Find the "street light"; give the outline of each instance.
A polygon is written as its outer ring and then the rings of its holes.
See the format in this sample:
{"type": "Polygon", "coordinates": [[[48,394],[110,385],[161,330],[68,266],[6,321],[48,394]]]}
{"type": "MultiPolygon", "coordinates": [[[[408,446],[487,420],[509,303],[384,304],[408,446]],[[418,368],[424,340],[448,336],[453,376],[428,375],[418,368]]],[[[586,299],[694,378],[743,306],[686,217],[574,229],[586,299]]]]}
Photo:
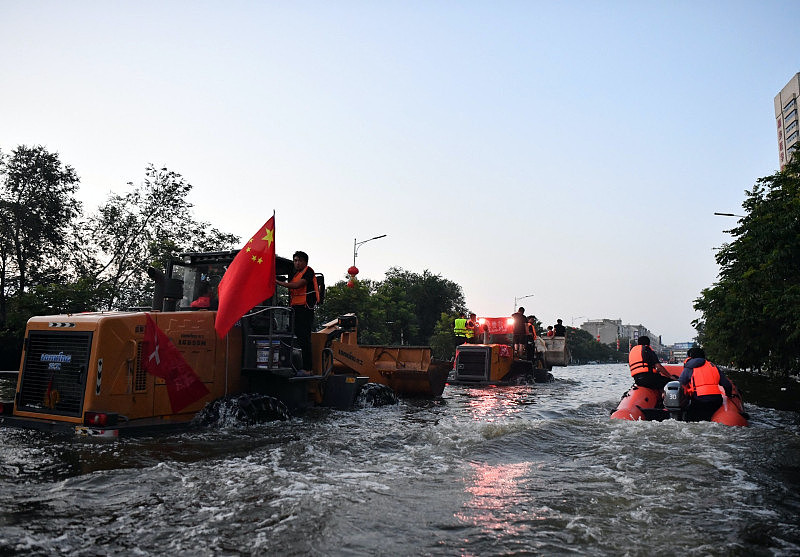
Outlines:
{"type": "Polygon", "coordinates": [[[728,213],[714,212],[714,215],[719,216],[725,216],[732,217],[745,218],[745,216],[731,213],[728,213]]]}
{"type": "Polygon", "coordinates": [[[386,234],[378,236],[359,242],[354,238],[354,253],[353,266],[355,266],[356,262],[357,253],[360,246],[370,241],[382,238],[388,236],[386,234]]]}
{"type": "Polygon", "coordinates": [[[575,320],[585,318],[585,316],[578,316],[576,317],[572,317],[571,324],[572,322],[572,326],[574,329],[574,326],[575,320]]]}
{"type": "Polygon", "coordinates": [[[515,297],[514,308],[514,312],[516,312],[518,308],[518,304],[519,300],[535,296],[533,294],[523,296],[519,297],[515,297]]]}

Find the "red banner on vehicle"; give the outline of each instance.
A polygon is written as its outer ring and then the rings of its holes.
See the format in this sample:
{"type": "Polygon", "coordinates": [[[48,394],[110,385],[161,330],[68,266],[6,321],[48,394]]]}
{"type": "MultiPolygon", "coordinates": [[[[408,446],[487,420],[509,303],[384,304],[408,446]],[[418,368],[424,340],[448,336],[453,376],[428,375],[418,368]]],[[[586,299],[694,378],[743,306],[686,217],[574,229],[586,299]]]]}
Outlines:
{"type": "Polygon", "coordinates": [[[171,407],[173,412],[178,412],[187,406],[206,396],[210,392],[194,371],[184,359],[179,351],[168,337],[157,325],[150,315],[146,314],[146,322],[144,338],[142,345],[142,358],[141,365],[150,374],[163,379],[166,384],[171,407]]]}
{"type": "Polygon", "coordinates": [[[489,334],[508,334],[513,332],[513,323],[509,324],[509,317],[497,317],[495,318],[481,318],[481,321],[484,326],[488,328],[489,334]]]}

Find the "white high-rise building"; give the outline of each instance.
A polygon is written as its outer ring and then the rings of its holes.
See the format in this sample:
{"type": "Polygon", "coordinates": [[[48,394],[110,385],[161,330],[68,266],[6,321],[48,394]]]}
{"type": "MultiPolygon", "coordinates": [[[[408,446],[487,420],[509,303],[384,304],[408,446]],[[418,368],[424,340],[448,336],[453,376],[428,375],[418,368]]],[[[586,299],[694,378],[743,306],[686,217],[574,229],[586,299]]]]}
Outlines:
{"type": "Polygon", "coordinates": [[[800,73],[797,73],[776,96],[774,100],[774,106],[777,129],[779,153],[780,169],[783,170],[791,155],[800,145],[800,119],[798,115],[798,105],[800,94],[800,73]]]}

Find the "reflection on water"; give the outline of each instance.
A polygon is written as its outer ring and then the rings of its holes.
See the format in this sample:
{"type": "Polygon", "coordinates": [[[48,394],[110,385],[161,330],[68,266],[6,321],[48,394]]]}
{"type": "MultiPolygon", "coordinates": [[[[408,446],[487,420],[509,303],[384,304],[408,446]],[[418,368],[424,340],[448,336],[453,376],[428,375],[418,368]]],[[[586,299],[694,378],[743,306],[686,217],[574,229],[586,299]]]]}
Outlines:
{"type": "Polygon", "coordinates": [[[351,412],[321,410],[284,422],[111,442],[0,429],[0,485],[6,503],[0,507],[0,554],[51,555],[137,554],[142,555],[436,555],[557,554],[608,555],[695,554],[800,555],[800,535],[796,518],[800,512],[800,422],[796,414],[749,406],[751,428],[730,428],[718,424],[650,423],[608,419],[631,380],[625,365],[598,365],[555,370],[556,383],[482,389],[448,385],[441,401],[402,401],[398,406],[351,412]]]}
{"type": "Polygon", "coordinates": [[[493,531],[502,531],[504,536],[512,536],[520,534],[525,530],[524,523],[530,520],[535,520],[536,516],[527,508],[525,513],[514,513],[512,509],[518,509],[530,499],[530,494],[519,491],[527,484],[526,480],[532,471],[532,463],[522,462],[513,464],[495,465],[471,463],[473,478],[464,489],[472,496],[464,508],[455,514],[456,518],[484,530],[493,531]]]}

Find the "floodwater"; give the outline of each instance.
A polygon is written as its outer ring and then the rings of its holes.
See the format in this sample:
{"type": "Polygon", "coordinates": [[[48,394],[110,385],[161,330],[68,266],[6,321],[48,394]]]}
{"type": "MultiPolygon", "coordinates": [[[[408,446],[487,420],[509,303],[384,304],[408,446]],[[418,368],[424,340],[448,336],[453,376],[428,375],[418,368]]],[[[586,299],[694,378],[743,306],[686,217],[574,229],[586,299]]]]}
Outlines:
{"type": "Polygon", "coordinates": [[[237,426],[166,436],[114,441],[75,438],[0,428],[0,481],[4,501],[0,507],[0,555],[139,555],[143,556],[280,555],[592,555],[800,555],[800,421],[798,414],[746,404],[752,427],[734,428],[712,423],[630,422],[608,419],[630,382],[627,366],[617,364],[556,368],[554,383],[500,388],[446,387],[442,400],[401,402],[398,406],[350,411],[318,410],[301,418],[255,426],[237,426]]]}

